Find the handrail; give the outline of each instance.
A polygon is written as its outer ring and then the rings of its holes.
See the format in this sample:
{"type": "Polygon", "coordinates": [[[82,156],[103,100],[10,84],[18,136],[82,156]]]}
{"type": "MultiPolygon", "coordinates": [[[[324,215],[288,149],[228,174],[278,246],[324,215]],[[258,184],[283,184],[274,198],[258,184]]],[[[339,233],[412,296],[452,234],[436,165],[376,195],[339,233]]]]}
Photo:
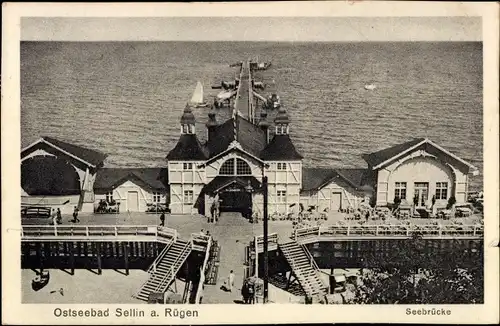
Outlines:
{"type": "Polygon", "coordinates": [[[160,261],[164,258],[167,253],[174,242],[175,244],[175,238],[172,242],[171,240],[170,243],[165,246],[165,247],[160,254],[160,255],[157,256],[153,262],[149,267],[147,271],[149,274],[152,270],[156,271],[156,267],[160,261]]]}
{"type": "Polygon", "coordinates": [[[309,236],[319,236],[327,234],[332,235],[339,235],[354,236],[371,234],[372,235],[389,235],[409,236],[416,232],[424,236],[435,236],[439,237],[444,235],[467,236],[477,236],[483,234],[485,227],[479,224],[469,225],[410,225],[400,224],[394,225],[390,224],[370,225],[364,224],[362,225],[335,225],[323,227],[311,227],[294,230],[293,234],[293,238],[296,239],[309,236]]]}
{"type": "Polygon", "coordinates": [[[310,262],[313,269],[318,270],[319,270],[319,268],[315,260],[305,245],[300,245],[305,253],[307,257],[310,262]]]}
{"type": "Polygon", "coordinates": [[[211,237],[208,239],[207,246],[204,260],[200,274],[200,279],[198,284],[197,291],[195,298],[195,304],[198,304],[199,302],[201,291],[203,287],[203,285],[205,281],[205,272],[208,261],[210,255],[210,251],[212,243],[212,239],[211,237]]]}
{"type": "Polygon", "coordinates": [[[155,292],[159,289],[165,284],[167,280],[169,281],[176,275],[172,275],[173,273],[174,268],[178,263],[185,253],[187,251],[192,248],[192,241],[190,241],[186,243],[186,244],[171,267],[169,273],[166,274],[161,283],[157,286],[153,292],[155,292]]]}
{"type": "Polygon", "coordinates": [[[79,236],[83,237],[108,236],[122,236],[129,235],[140,236],[138,235],[152,236],[164,238],[170,238],[177,239],[177,232],[175,229],[165,228],[159,228],[155,225],[22,225],[21,230],[22,238],[51,237],[58,237],[79,236]]]}
{"type": "Polygon", "coordinates": [[[306,281],[307,274],[301,271],[296,265],[293,258],[289,256],[290,255],[285,251],[283,252],[287,258],[287,260],[293,266],[291,266],[297,278],[302,279],[302,286],[305,292],[307,292],[308,289],[312,290],[309,285],[306,281]],[[289,260],[288,257],[290,258],[289,260]]]}

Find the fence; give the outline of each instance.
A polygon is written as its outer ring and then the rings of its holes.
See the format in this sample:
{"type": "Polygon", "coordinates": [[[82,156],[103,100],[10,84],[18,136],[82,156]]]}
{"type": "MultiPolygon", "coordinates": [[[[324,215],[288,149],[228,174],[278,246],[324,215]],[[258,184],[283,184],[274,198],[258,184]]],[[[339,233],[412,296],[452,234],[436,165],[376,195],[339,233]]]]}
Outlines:
{"type": "Polygon", "coordinates": [[[148,236],[153,237],[162,242],[168,242],[177,240],[177,231],[173,229],[148,225],[123,225],[119,226],[115,225],[79,225],[75,226],[71,225],[36,226],[32,225],[26,225],[21,227],[21,238],[23,241],[32,240],[71,240],[71,238],[84,238],[93,239],[106,236],[107,237],[148,236]]]}
{"type": "Polygon", "coordinates": [[[313,227],[294,230],[293,237],[296,241],[302,238],[313,237],[342,237],[371,236],[382,236],[409,237],[415,234],[425,237],[442,237],[446,236],[461,237],[481,237],[484,233],[484,227],[481,225],[333,225],[335,226],[313,227]]]}

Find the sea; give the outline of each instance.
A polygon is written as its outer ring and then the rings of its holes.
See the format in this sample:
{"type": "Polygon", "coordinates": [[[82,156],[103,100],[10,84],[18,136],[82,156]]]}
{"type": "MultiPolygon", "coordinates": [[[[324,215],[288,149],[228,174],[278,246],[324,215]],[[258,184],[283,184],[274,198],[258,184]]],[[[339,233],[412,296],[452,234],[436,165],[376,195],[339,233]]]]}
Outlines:
{"type": "MultiPolygon", "coordinates": [[[[257,73],[257,79],[267,84],[264,95],[276,92],[290,115],[290,135],[297,149],[304,157],[304,166],[313,167],[347,168],[367,167],[361,156],[418,137],[426,137],[479,168],[480,175],[471,179],[471,189],[480,190],[483,183],[483,97],[482,42],[372,42],[350,43],[208,42],[21,42],[21,147],[27,146],[41,136],[48,136],[101,151],[109,155],[105,167],[160,167],[166,165],[165,156],[175,146],[180,134],[179,119],[199,80],[204,86],[204,96],[210,102],[219,91],[210,87],[235,78],[237,69],[228,66],[232,63],[248,59],[273,62],[267,71],[257,73]],[[371,83],[377,87],[370,91],[363,87],[371,83]]],[[[197,134],[202,142],[206,139],[207,108],[195,108],[197,134]]],[[[217,120],[222,122],[230,117],[229,108],[218,110],[217,120]]]]}

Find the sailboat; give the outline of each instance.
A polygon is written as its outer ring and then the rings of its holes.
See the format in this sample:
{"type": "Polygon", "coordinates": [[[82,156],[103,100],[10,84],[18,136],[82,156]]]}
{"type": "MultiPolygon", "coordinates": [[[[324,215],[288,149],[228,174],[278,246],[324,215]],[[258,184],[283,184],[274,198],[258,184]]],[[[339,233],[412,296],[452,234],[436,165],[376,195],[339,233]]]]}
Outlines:
{"type": "Polygon", "coordinates": [[[203,97],[204,99],[203,87],[202,83],[198,81],[194,92],[191,98],[190,103],[192,106],[197,107],[208,107],[208,103],[204,101],[203,97]]]}

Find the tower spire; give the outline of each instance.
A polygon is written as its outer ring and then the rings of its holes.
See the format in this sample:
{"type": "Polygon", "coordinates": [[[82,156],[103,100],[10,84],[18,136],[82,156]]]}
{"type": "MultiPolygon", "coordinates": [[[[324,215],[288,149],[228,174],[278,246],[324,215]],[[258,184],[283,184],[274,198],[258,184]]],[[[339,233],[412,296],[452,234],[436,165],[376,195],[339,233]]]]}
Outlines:
{"type": "Polygon", "coordinates": [[[275,128],[276,126],[275,133],[277,135],[287,135],[289,132],[289,126],[290,120],[286,110],[283,106],[280,106],[279,110],[276,117],[274,121],[275,123],[275,128]]]}
{"type": "Polygon", "coordinates": [[[195,134],[195,126],[196,120],[194,115],[189,104],[186,104],[185,108],[184,109],[183,114],[180,120],[181,126],[181,134],[195,134]]]}

